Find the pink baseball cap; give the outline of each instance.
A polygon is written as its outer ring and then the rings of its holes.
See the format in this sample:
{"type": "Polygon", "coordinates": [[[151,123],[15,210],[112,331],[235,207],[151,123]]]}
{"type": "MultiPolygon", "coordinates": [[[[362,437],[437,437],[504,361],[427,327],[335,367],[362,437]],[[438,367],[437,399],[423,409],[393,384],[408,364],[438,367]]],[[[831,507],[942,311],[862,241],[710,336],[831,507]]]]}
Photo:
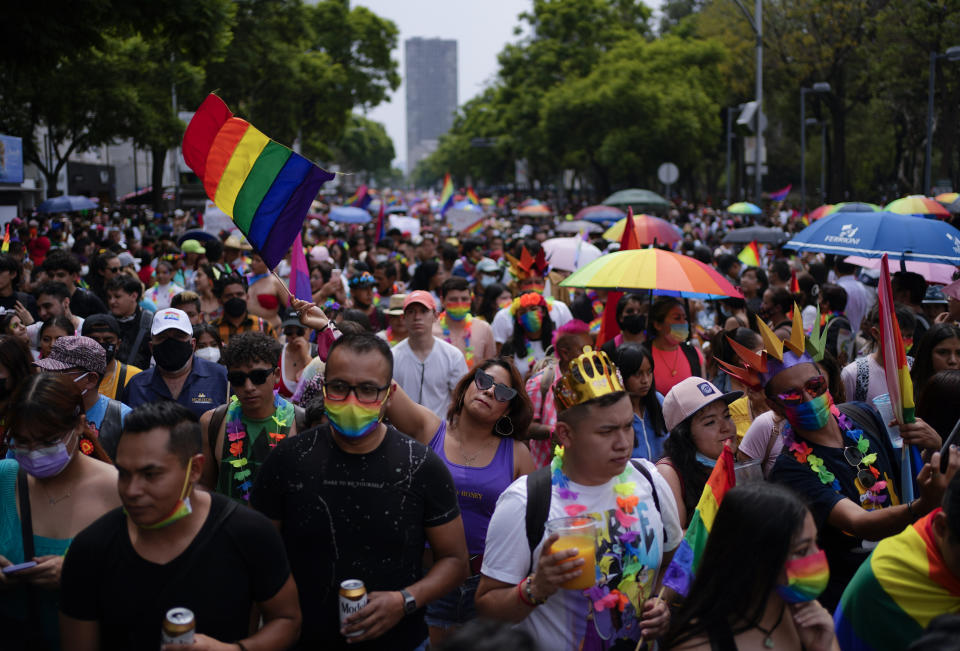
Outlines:
{"type": "Polygon", "coordinates": [[[675,427],[707,405],[718,400],[723,400],[727,405],[745,395],[742,391],[734,391],[724,394],[712,383],[700,377],[693,376],[685,379],[672,387],[663,401],[662,408],[665,424],[668,430],[672,431],[675,427]]]}
{"type": "Polygon", "coordinates": [[[436,310],[436,304],[434,299],[429,292],[422,290],[417,290],[409,293],[404,301],[403,306],[404,311],[405,309],[416,302],[424,306],[428,309],[435,312],[436,310]]]}

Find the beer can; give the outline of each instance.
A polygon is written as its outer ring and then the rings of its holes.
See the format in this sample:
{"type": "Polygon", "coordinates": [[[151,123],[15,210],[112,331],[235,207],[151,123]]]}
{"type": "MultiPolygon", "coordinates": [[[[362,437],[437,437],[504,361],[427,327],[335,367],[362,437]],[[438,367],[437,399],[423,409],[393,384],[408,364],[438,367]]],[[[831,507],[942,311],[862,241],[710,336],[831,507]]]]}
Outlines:
{"type": "MultiPolygon", "coordinates": [[[[357,579],[344,580],[340,585],[339,596],[339,614],[341,627],[345,626],[348,617],[364,608],[368,602],[368,598],[364,582],[357,579]]],[[[346,635],[346,637],[356,637],[363,634],[363,630],[346,635]]]]}
{"type": "Polygon", "coordinates": [[[183,607],[178,607],[168,610],[165,616],[162,627],[162,644],[174,644],[191,645],[194,643],[195,621],[194,615],[192,611],[183,607]]]}

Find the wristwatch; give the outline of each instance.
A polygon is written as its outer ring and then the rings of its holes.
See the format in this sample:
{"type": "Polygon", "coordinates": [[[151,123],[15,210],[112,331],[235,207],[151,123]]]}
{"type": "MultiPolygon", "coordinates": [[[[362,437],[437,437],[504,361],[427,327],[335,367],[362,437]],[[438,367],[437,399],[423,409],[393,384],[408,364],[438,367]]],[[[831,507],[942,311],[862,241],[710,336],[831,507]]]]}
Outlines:
{"type": "Polygon", "coordinates": [[[404,615],[410,615],[417,611],[418,607],[415,598],[405,589],[401,589],[400,592],[403,598],[403,605],[404,615]]]}

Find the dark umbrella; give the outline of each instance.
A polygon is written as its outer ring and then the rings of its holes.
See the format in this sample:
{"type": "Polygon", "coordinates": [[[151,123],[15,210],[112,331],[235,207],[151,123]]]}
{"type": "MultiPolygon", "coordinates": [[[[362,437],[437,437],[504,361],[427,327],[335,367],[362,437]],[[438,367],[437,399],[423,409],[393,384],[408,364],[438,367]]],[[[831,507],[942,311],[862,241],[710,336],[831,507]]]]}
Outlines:
{"type": "Polygon", "coordinates": [[[786,233],[782,230],[778,228],[758,226],[751,226],[728,231],[724,236],[722,241],[725,243],[749,243],[755,241],[759,243],[763,243],[777,245],[781,244],[789,239],[786,233]]]}

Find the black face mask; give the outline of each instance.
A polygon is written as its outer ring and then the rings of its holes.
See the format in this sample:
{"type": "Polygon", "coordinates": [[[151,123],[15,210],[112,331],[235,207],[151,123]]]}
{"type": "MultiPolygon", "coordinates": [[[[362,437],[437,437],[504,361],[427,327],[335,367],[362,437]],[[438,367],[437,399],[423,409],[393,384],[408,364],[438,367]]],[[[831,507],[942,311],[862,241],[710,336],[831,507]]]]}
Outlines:
{"type": "Polygon", "coordinates": [[[106,360],[108,364],[113,360],[116,354],[116,344],[112,343],[106,344],[101,344],[106,354],[106,360]]]}
{"type": "Polygon", "coordinates": [[[622,330],[631,334],[638,334],[644,331],[646,324],[646,316],[642,314],[630,314],[622,317],[620,325],[622,330]]]}
{"type": "Polygon", "coordinates": [[[174,339],[168,339],[160,343],[153,345],[153,356],[157,365],[163,370],[170,372],[176,371],[183,368],[191,357],[193,353],[193,347],[190,341],[181,341],[174,339]]]}
{"type": "Polygon", "coordinates": [[[233,297],[224,302],[224,311],[228,316],[236,318],[244,315],[247,309],[247,303],[245,299],[237,297],[233,297]]]}

